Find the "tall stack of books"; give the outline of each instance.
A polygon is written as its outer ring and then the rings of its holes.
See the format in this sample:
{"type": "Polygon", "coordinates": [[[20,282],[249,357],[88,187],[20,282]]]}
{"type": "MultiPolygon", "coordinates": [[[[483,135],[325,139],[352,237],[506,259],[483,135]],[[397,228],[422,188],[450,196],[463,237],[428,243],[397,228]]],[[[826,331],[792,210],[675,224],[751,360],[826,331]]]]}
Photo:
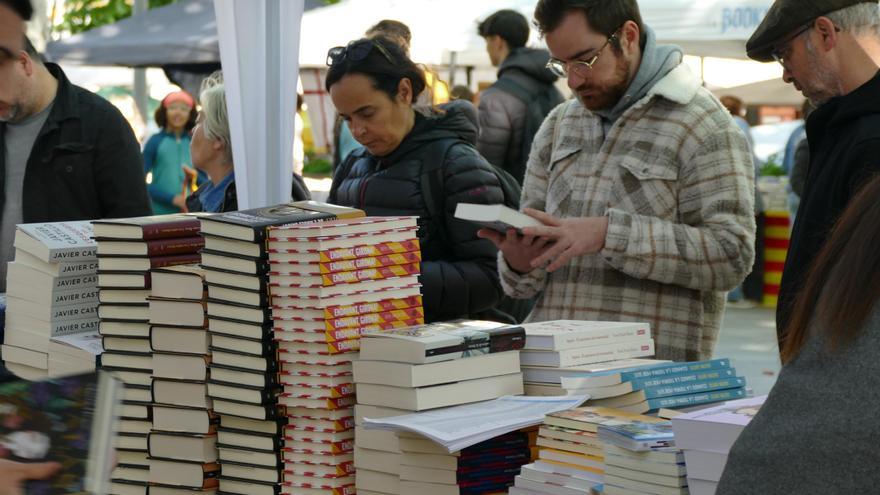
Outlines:
{"type": "Polygon", "coordinates": [[[282,449],[287,421],[283,405],[279,405],[278,396],[280,392],[278,348],[274,338],[269,280],[268,229],[275,226],[363,216],[363,211],[312,202],[298,202],[270,207],[214,215],[203,219],[202,232],[206,240],[202,260],[208,287],[208,327],[211,338],[212,359],[209,369],[208,393],[221,419],[217,442],[222,473],[218,490],[230,494],[275,494],[280,490],[283,472],[282,449]]]}
{"type": "Polygon", "coordinates": [[[218,484],[220,467],[217,463],[216,434],[219,419],[214,413],[208,393],[207,379],[210,354],[206,315],[206,293],[204,285],[204,271],[196,265],[181,265],[153,270],[151,274],[151,295],[149,299],[150,331],[150,343],[153,354],[152,404],[152,421],[149,439],[149,456],[150,492],[178,490],[172,493],[213,493],[218,484]]]}
{"type": "MultiPolygon", "coordinates": [[[[530,463],[529,434],[523,431],[515,431],[479,443],[455,453],[449,453],[443,447],[428,439],[414,434],[400,434],[401,463],[400,470],[400,494],[419,493],[437,495],[454,495],[507,493],[523,465],[530,463]]],[[[359,489],[357,493],[376,493],[359,489]]]]}
{"type": "MultiPolygon", "coordinates": [[[[520,394],[522,390],[522,376],[519,370],[519,350],[524,345],[525,337],[522,327],[482,321],[462,320],[454,322],[431,324],[403,329],[365,332],[362,338],[360,356],[354,364],[354,378],[358,391],[357,417],[385,417],[520,394]]],[[[357,487],[359,492],[388,494],[429,492],[446,493],[461,488],[454,469],[435,469],[418,464],[406,465],[409,459],[401,444],[384,431],[358,429],[356,436],[355,465],[357,469],[357,487]]],[[[449,466],[458,456],[452,456],[444,465],[449,466]]],[[[525,436],[524,451],[528,452],[528,442],[525,436]]]]}
{"type": "Polygon", "coordinates": [[[687,470],[688,484],[691,495],[710,495],[714,494],[725,467],[730,449],[743,430],[757,413],[768,396],[760,396],[727,402],[723,404],[674,416],[671,422],[675,434],[676,446],[683,450],[687,470]]]}
{"type": "Polygon", "coordinates": [[[567,377],[561,379],[562,387],[574,394],[590,394],[590,405],[616,408],[637,413],[644,413],[657,410],[682,408],[745,397],[745,377],[738,377],[728,358],[715,360],[684,363],[672,363],[598,373],[583,377],[567,377]]]}
{"type": "Polygon", "coordinates": [[[570,320],[557,320],[524,324],[527,338],[526,343],[521,355],[523,370],[527,377],[525,391],[527,395],[564,395],[568,393],[560,387],[560,377],[571,372],[582,372],[584,368],[599,363],[651,356],[654,354],[654,345],[648,323],[603,322],[570,320]],[[532,381],[539,377],[541,381],[532,381]]]}
{"type": "Polygon", "coordinates": [[[5,332],[2,353],[7,369],[25,378],[36,379],[60,375],[70,371],[90,371],[95,369],[95,355],[90,353],[82,354],[66,343],[50,344],[51,339],[98,331],[97,259],[95,242],[91,238],[93,229],[88,221],[17,225],[15,236],[15,259],[8,264],[5,332]]]}
{"type": "Polygon", "coordinates": [[[598,435],[604,445],[605,459],[604,486],[603,493],[609,495],[647,494],[652,495],[687,495],[689,491],[686,471],[681,452],[675,445],[675,440],[670,421],[646,422],[639,418],[634,418],[619,424],[606,424],[599,426],[598,435]]]}
{"type": "Polygon", "coordinates": [[[539,460],[523,468],[521,475],[517,477],[515,487],[510,490],[511,494],[526,495],[534,493],[541,494],[585,495],[603,483],[605,471],[605,454],[602,441],[598,437],[599,426],[624,424],[633,420],[639,420],[648,423],[660,422],[661,420],[608,408],[592,407],[582,407],[547,415],[538,432],[539,460]]]}
{"type": "Polygon", "coordinates": [[[353,406],[355,389],[352,379],[351,363],[360,347],[360,336],[367,331],[383,331],[425,323],[418,280],[421,257],[416,233],[417,217],[372,217],[275,228],[270,233],[271,291],[273,295],[274,335],[279,347],[282,393],[280,401],[286,406],[290,420],[285,432],[285,485],[295,491],[310,488],[343,493],[354,489],[354,466],[352,452],[355,435],[353,406]]]}
{"type": "Polygon", "coordinates": [[[94,236],[97,241],[100,331],[105,349],[101,359],[102,368],[115,374],[125,385],[123,406],[120,420],[117,424],[117,449],[120,453],[120,462],[113,473],[114,488],[122,495],[145,493],[150,479],[148,456],[148,439],[152,426],[151,417],[153,361],[150,339],[150,319],[149,300],[151,281],[151,269],[199,262],[199,249],[204,245],[199,235],[199,221],[197,216],[180,214],[93,221],[94,236]]]}

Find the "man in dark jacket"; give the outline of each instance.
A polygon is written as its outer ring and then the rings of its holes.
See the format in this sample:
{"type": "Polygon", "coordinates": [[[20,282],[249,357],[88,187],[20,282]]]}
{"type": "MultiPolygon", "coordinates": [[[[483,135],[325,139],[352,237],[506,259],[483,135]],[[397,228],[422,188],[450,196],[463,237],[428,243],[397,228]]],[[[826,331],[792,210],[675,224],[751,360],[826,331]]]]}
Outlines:
{"type": "Polygon", "coordinates": [[[140,148],[129,125],[119,111],[104,99],[70,83],[58,65],[44,63],[29,41],[24,39],[25,49],[11,54],[0,54],[0,185],[0,204],[2,208],[2,235],[0,239],[0,293],[5,291],[6,262],[14,257],[13,240],[16,224],[150,215],[151,209],[145,182],[140,148]]]}
{"type": "Polygon", "coordinates": [[[531,142],[543,118],[557,105],[563,101],[563,97],[553,85],[557,78],[546,66],[550,54],[545,50],[525,47],[530,31],[526,18],[514,10],[502,10],[493,14],[479,24],[478,32],[486,41],[487,51],[493,66],[499,67],[497,75],[498,81],[481,93],[479,107],[480,133],[477,145],[478,150],[490,163],[507,171],[522,185],[531,142]],[[530,115],[530,106],[538,105],[542,107],[536,115],[530,115]],[[529,122],[530,118],[539,122],[529,122]],[[524,101],[523,96],[527,96],[528,100],[524,101]]]}
{"type": "Polygon", "coordinates": [[[854,194],[871,175],[880,172],[880,39],[880,9],[876,0],[827,0],[812,2],[793,0],[777,0],[747,44],[748,57],[763,62],[778,60],[784,68],[783,79],[795,85],[817,108],[809,117],[806,127],[810,161],[800,205],[796,217],[782,279],[777,312],[777,330],[780,343],[784,339],[794,301],[831,228],[854,194]]]}

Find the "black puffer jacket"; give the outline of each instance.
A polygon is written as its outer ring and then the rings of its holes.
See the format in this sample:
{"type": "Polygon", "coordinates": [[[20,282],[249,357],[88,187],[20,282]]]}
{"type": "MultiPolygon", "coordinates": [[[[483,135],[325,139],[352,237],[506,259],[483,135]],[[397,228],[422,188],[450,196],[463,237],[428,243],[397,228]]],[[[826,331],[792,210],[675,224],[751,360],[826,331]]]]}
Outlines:
{"type": "Polygon", "coordinates": [[[497,303],[502,293],[497,273],[496,259],[497,251],[491,242],[476,237],[477,228],[474,224],[453,218],[458,202],[493,204],[503,202],[503,194],[498,180],[490,165],[474,148],[477,131],[472,105],[462,100],[447,104],[444,112],[425,116],[417,113],[414,127],[395,151],[385,157],[377,158],[365,152],[354,152],[337,168],[328,202],[364,209],[369,216],[416,215],[421,217],[419,235],[422,251],[421,280],[424,306],[427,321],[440,321],[462,317],[478,317],[497,303]],[[448,150],[443,167],[445,200],[443,225],[433,225],[422,194],[421,173],[423,161],[438,157],[426,156],[426,145],[438,140],[452,140],[460,142],[448,150]]]}
{"type": "MultiPolygon", "coordinates": [[[[528,155],[524,156],[522,140],[526,125],[527,105],[515,96],[493,85],[480,94],[479,113],[480,134],[477,145],[479,152],[492,164],[506,170],[522,184],[528,155]]],[[[545,67],[550,55],[546,50],[522,47],[514,50],[504,60],[499,68],[497,76],[499,80],[508,78],[531,93],[552,86],[558,78],[545,67]]],[[[561,103],[564,99],[560,92],[555,91],[557,97],[556,104],[561,103]]]]}

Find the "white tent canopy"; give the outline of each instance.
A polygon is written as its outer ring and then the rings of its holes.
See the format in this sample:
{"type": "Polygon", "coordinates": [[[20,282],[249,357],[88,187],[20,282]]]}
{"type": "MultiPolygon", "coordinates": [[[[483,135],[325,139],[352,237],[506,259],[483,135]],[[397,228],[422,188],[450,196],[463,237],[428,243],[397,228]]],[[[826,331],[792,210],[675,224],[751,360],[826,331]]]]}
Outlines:
{"type": "MultiPolygon", "coordinates": [[[[436,65],[449,65],[455,52],[455,63],[461,65],[489,66],[482,39],[477,34],[477,23],[499,9],[516,9],[531,20],[536,0],[448,0],[442,3],[407,0],[344,0],[335,5],[307,12],[303,17],[300,62],[302,66],[324,66],[328,49],[361,37],[367,28],[384,18],[392,18],[408,24],[413,32],[412,57],[419,62],[436,65]]],[[[772,0],[639,0],[645,24],[654,29],[660,42],[680,44],[688,55],[736,58],[745,58],[745,42],[754,31],[772,4],[772,0]]],[[[534,31],[529,44],[542,45],[534,31]]]]}

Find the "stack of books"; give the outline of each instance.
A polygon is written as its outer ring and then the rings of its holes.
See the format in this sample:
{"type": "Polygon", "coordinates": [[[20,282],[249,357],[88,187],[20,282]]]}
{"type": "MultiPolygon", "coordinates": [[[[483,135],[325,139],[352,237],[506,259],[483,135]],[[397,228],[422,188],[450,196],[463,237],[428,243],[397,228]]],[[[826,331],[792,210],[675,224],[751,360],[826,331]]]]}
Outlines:
{"type": "Polygon", "coordinates": [[[216,434],[219,419],[213,411],[211,400],[208,396],[208,366],[210,355],[206,316],[206,293],[204,283],[204,271],[197,265],[181,265],[172,267],[156,269],[151,272],[151,294],[149,298],[150,332],[150,344],[153,355],[152,414],[148,464],[151,487],[149,492],[175,490],[179,493],[213,493],[218,485],[220,467],[217,463],[216,434]]]}
{"type": "Polygon", "coordinates": [[[656,422],[646,422],[641,418],[634,418],[618,424],[606,424],[599,426],[598,435],[604,446],[604,494],[611,495],[648,494],[653,495],[688,495],[687,476],[681,452],[676,446],[670,421],[656,422]]]}
{"type": "Polygon", "coordinates": [[[5,332],[2,350],[2,357],[8,370],[22,377],[33,380],[67,373],[95,370],[95,354],[81,354],[65,342],[52,347],[49,342],[54,338],[98,331],[98,305],[96,244],[92,239],[92,228],[89,222],[59,222],[17,225],[14,242],[15,259],[8,264],[5,332]]]}
{"type": "Polygon", "coordinates": [[[510,494],[526,495],[534,493],[545,494],[588,495],[592,489],[600,487],[604,480],[605,468],[605,451],[597,433],[600,426],[624,424],[637,419],[651,424],[662,420],[611,409],[595,407],[582,407],[548,414],[539,430],[537,444],[540,449],[537,461],[523,468],[521,475],[517,478],[515,488],[511,488],[510,494]]]}
{"type": "Polygon", "coordinates": [[[730,401],[723,404],[686,413],[672,417],[672,427],[675,433],[676,446],[683,450],[687,468],[688,484],[691,495],[710,495],[714,494],[726,464],[730,448],[764,403],[766,395],[745,399],[730,401]]]}
{"type": "Polygon", "coordinates": [[[149,301],[152,269],[196,262],[200,261],[198,251],[204,243],[199,236],[199,221],[197,216],[178,214],[93,221],[94,236],[97,241],[100,331],[105,351],[101,358],[101,367],[121,379],[125,385],[123,408],[116,426],[118,435],[116,447],[122,454],[122,459],[113,473],[114,488],[122,495],[145,493],[150,480],[148,439],[152,425],[151,418],[153,359],[150,338],[150,314],[149,301]]]}
{"type": "Polygon", "coordinates": [[[707,361],[663,364],[597,373],[582,377],[567,377],[561,379],[562,387],[574,394],[588,394],[591,398],[588,405],[617,408],[636,413],[643,413],[665,409],[683,408],[745,397],[745,378],[736,375],[736,370],[730,366],[730,359],[718,359],[707,361]]]}
{"type": "MultiPolygon", "coordinates": [[[[274,339],[269,275],[269,227],[363,216],[363,211],[312,202],[299,202],[263,208],[225,213],[204,218],[202,224],[205,247],[201,257],[208,288],[208,327],[211,340],[211,360],[209,371],[208,393],[220,418],[218,433],[219,460],[222,467],[219,490],[228,494],[262,494],[273,495],[279,491],[284,480],[282,450],[289,425],[283,405],[278,402],[282,388],[279,373],[278,345],[274,339]]],[[[322,418],[311,425],[321,428],[337,428],[336,423],[342,417],[334,417],[326,422],[322,418]]]]}
{"type": "Polygon", "coordinates": [[[651,356],[655,353],[648,323],[603,322],[570,320],[557,320],[523,324],[527,336],[525,347],[520,355],[526,380],[526,395],[568,395],[567,391],[560,387],[560,376],[583,372],[585,367],[593,366],[599,363],[651,356]]]}
{"type": "Polygon", "coordinates": [[[286,406],[290,420],[285,432],[285,485],[295,491],[310,488],[343,493],[354,489],[354,458],[352,451],[355,436],[353,404],[355,392],[351,363],[360,347],[360,336],[368,331],[381,331],[424,324],[419,281],[421,255],[416,234],[417,217],[373,217],[273,228],[270,233],[270,283],[273,300],[274,335],[279,347],[282,392],[280,402],[286,406]]]}
{"type": "MultiPolygon", "coordinates": [[[[523,466],[530,462],[529,434],[524,431],[515,431],[476,444],[454,453],[449,453],[442,447],[429,439],[413,434],[400,433],[399,443],[401,451],[400,494],[418,493],[443,495],[485,494],[506,493],[523,466]]],[[[358,489],[358,493],[377,493],[358,489]]]]}
{"type": "MultiPolygon", "coordinates": [[[[360,357],[354,363],[354,381],[358,390],[357,418],[380,418],[485,400],[522,393],[522,376],[519,370],[519,350],[523,345],[526,337],[521,327],[483,321],[462,320],[454,322],[431,324],[403,329],[365,332],[362,337],[360,357]]],[[[417,485],[426,490],[451,489],[431,480],[444,479],[440,484],[455,486],[454,478],[440,472],[437,477],[423,476],[424,469],[403,469],[406,456],[393,432],[357,428],[356,434],[355,465],[357,469],[357,487],[359,492],[390,494],[415,492],[417,485]]]]}

